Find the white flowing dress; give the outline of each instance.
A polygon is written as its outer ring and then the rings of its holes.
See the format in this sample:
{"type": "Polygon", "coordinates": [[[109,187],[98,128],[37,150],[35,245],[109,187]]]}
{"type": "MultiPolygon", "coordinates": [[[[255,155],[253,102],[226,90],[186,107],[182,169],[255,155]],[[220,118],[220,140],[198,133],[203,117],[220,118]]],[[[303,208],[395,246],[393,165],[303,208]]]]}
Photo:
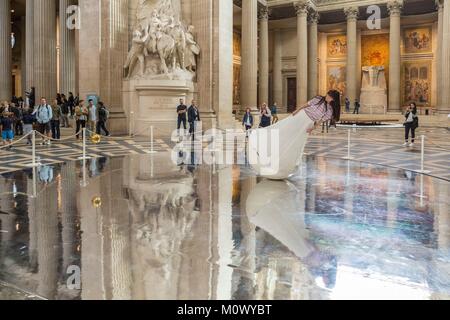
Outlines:
{"type": "Polygon", "coordinates": [[[268,128],[261,128],[250,131],[248,147],[248,158],[251,166],[259,176],[274,180],[282,180],[287,179],[296,172],[302,161],[304,151],[309,135],[306,130],[313,127],[314,123],[312,119],[303,110],[294,116],[289,117],[268,128]]]}

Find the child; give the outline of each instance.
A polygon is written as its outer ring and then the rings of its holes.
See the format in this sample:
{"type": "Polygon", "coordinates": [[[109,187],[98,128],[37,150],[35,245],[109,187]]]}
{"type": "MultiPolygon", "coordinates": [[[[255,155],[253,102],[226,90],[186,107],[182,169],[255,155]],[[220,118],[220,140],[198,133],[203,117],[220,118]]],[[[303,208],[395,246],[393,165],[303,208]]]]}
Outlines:
{"type": "MultiPolygon", "coordinates": [[[[36,121],[36,119],[34,115],[33,114],[33,109],[30,108],[30,109],[26,111],[23,117],[24,129],[24,134],[27,135],[33,130],[33,125],[36,121]]],[[[30,134],[27,138],[27,145],[33,144],[32,143],[32,137],[30,134]]]]}
{"type": "Polygon", "coordinates": [[[0,125],[1,123],[2,136],[3,144],[4,146],[9,145],[10,150],[12,141],[14,138],[13,125],[14,121],[13,118],[13,114],[8,112],[4,114],[4,116],[1,120],[0,125]]]}

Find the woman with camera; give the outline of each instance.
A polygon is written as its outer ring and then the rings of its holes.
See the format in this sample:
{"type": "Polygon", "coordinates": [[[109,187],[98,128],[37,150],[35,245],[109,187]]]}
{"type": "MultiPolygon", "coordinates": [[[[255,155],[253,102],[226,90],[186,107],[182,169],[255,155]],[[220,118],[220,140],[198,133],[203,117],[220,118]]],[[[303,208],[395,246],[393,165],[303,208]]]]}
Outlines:
{"type": "Polygon", "coordinates": [[[405,146],[414,147],[415,141],[415,131],[419,126],[419,119],[417,113],[417,106],[415,102],[414,102],[409,105],[409,106],[405,115],[406,120],[404,124],[405,128],[405,143],[402,145],[405,146]],[[409,138],[411,132],[411,143],[409,143],[409,138]]]}

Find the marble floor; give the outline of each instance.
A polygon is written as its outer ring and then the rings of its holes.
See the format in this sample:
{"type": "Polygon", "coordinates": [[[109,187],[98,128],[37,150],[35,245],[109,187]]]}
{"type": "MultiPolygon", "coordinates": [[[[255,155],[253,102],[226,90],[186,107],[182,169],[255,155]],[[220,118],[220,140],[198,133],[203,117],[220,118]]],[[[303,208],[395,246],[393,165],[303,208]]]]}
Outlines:
{"type": "Polygon", "coordinates": [[[0,179],[0,299],[14,298],[21,292],[26,297],[48,299],[251,299],[450,299],[450,181],[417,174],[403,169],[308,155],[301,169],[290,181],[277,182],[256,178],[247,166],[173,165],[167,152],[160,152],[154,155],[132,155],[110,158],[97,158],[86,162],[68,161],[64,164],[50,164],[38,169],[27,169],[3,174],[0,179]]]}

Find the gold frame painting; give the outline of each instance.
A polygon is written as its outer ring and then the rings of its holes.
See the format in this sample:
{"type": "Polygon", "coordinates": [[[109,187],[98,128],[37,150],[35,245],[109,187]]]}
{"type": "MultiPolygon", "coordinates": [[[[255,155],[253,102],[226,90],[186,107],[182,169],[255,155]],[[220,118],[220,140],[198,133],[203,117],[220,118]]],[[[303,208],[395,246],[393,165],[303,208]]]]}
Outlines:
{"type": "Polygon", "coordinates": [[[431,105],[432,99],[432,63],[429,59],[425,61],[416,61],[404,62],[402,66],[402,92],[403,104],[407,105],[414,101],[420,106],[431,105]]]}
{"type": "Polygon", "coordinates": [[[431,53],[433,49],[432,38],[432,29],[429,25],[429,27],[423,27],[405,28],[403,31],[404,50],[405,54],[430,53],[431,53]]]}
{"type": "Polygon", "coordinates": [[[327,46],[328,58],[332,58],[334,59],[341,58],[345,58],[347,55],[347,49],[348,51],[347,42],[347,36],[345,35],[329,35],[327,39],[327,46]]]}
{"type": "Polygon", "coordinates": [[[340,64],[336,65],[328,65],[327,68],[327,90],[338,90],[341,94],[342,98],[345,99],[346,89],[346,84],[347,86],[346,79],[346,72],[347,74],[346,65],[344,64],[340,64]]]}

